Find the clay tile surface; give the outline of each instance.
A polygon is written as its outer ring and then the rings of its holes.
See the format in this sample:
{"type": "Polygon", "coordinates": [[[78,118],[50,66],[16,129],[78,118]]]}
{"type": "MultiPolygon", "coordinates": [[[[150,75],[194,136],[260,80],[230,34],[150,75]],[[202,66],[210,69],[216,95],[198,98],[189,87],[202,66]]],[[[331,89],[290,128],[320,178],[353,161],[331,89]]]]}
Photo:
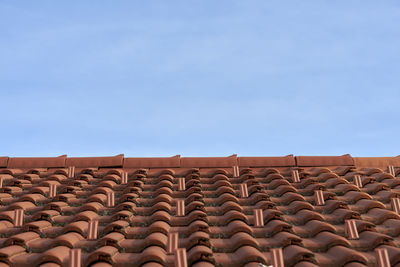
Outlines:
{"type": "Polygon", "coordinates": [[[0,158],[0,266],[131,266],[133,262],[138,266],[345,266],[400,266],[400,183],[398,176],[400,172],[400,158],[371,158],[354,160],[350,155],[335,157],[239,157],[235,155],[228,157],[187,158],[178,156],[162,158],[125,158],[121,155],[115,157],[69,158],[65,156],[52,158],[0,158]],[[54,160],[63,160],[63,164],[54,164],[54,160]]]}
{"type": "Polygon", "coordinates": [[[354,162],[352,157],[348,154],[341,156],[296,156],[296,158],[297,166],[307,167],[332,166],[349,166],[354,165],[354,162]]]}
{"type": "Polygon", "coordinates": [[[65,156],[61,156],[59,157],[55,157],[29,158],[17,157],[9,158],[8,161],[7,168],[11,169],[16,168],[24,168],[22,169],[29,168],[60,168],[65,167],[65,165],[67,157],[65,156]]]}
{"type": "Polygon", "coordinates": [[[396,156],[398,157],[354,157],[354,165],[359,168],[378,168],[382,170],[386,170],[388,166],[400,167],[400,156],[396,156]]]}
{"type": "Polygon", "coordinates": [[[169,157],[165,157],[143,158],[125,158],[124,161],[123,167],[126,168],[176,168],[180,167],[180,155],[175,155],[177,156],[169,157]]]}
{"type": "Polygon", "coordinates": [[[295,166],[296,164],[295,160],[293,155],[286,155],[288,156],[280,157],[238,157],[238,164],[241,168],[241,166],[252,167],[286,167],[295,166]]]}
{"type": "Polygon", "coordinates": [[[237,165],[237,155],[231,155],[233,156],[225,157],[182,157],[181,160],[181,167],[200,167],[217,168],[232,167],[236,165],[237,165]]]}
{"type": "Polygon", "coordinates": [[[0,157],[0,168],[3,168],[7,167],[8,162],[9,158],[10,157],[0,157]]]}
{"type": "Polygon", "coordinates": [[[73,166],[79,168],[101,167],[122,167],[123,165],[124,155],[121,155],[123,154],[112,157],[75,157],[67,158],[66,162],[66,166],[73,166]]]}

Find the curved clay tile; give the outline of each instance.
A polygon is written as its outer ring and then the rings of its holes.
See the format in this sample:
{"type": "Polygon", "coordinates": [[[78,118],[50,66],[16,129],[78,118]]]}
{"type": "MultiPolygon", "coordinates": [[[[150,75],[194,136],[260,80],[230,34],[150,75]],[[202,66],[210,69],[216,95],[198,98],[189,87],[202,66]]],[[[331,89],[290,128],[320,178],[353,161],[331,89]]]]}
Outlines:
{"type": "Polygon", "coordinates": [[[55,210],[59,212],[60,212],[64,209],[63,208],[69,207],[68,203],[60,201],[54,201],[45,205],[43,209],[46,210],[55,210]]]}
{"type": "Polygon", "coordinates": [[[305,201],[292,201],[287,207],[286,205],[286,209],[289,213],[294,214],[295,214],[299,211],[303,209],[314,210],[314,207],[309,203],[305,201]]]}
{"type": "Polygon", "coordinates": [[[334,178],[328,178],[330,179],[326,180],[325,185],[326,188],[332,188],[338,186],[338,185],[347,184],[349,183],[346,179],[337,177],[336,175],[334,178]]]}
{"type": "Polygon", "coordinates": [[[172,195],[173,192],[172,187],[171,185],[171,188],[167,187],[162,187],[154,191],[155,195],[165,194],[170,195],[172,195]]]}
{"type": "Polygon", "coordinates": [[[81,206],[78,210],[78,212],[87,211],[92,211],[98,213],[103,209],[104,209],[104,205],[98,202],[90,202],[81,206]]]}
{"type": "Polygon", "coordinates": [[[155,202],[157,203],[153,205],[150,210],[150,214],[152,214],[156,212],[157,211],[167,211],[165,212],[170,213],[172,208],[171,207],[170,203],[162,201],[160,202],[155,202]]]}
{"type": "Polygon", "coordinates": [[[261,263],[266,264],[266,257],[257,249],[251,246],[242,246],[232,254],[233,261],[236,264],[241,266],[251,262],[257,262],[261,263]]]}
{"type": "Polygon", "coordinates": [[[393,237],[396,237],[400,235],[400,220],[394,219],[388,219],[382,223],[383,229],[381,227],[381,232],[393,237]]]}
{"type": "Polygon", "coordinates": [[[367,264],[368,260],[364,255],[357,251],[353,249],[342,246],[334,246],[327,251],[327,254],[337,266],[342,266],[348,263],[353,262],[359,262],[365,264],[367,264]]]}
{"type": "Polygon", "coordinates": [[[25,211],[31,211],[36,209],[37,208],[35,204],[29,201],[23,201],[21,202],[16,202],[10,205],[6,208],[6,210],[10,210],[23,209],[25,211]]]}
{"type": "Polygon", "coordinates": [[[220,205],[221,205],[226,202],[228,201],[239,202],[237,197],[234,195],[230,193],[224,193],[220,195],[216,200],[216,202],[220,205]]]}
{"type": "Polygon", "coordinates": [[[87,264],[93,266],[92,263],[99,261],[104,261],[110,264],[114,264],[115,263],[113,259],[114,256],[118,253],[118,249],[112,246],[104,246],[99,248],[88,256],[87,261],[86,259],[87,264]]]}
{"type": "Polygon", "coordinates": [[[304,225],[305,224],[309,221],[314,220],[324,221],[325,219],[322,215],[317,212],[308,210],[306,209],[302,209],[294,215],[289,217],[293,219],[291,220],[297,223],[296,224],[300,225],[304,225]]]}
{"type": "Polygon", "coordinates": [[[376,208],[372,208],[374,209],[370,209],[367,214],[363,215],[363,218],[368,221],[375,224],[375,225],[379,225],[383,223],[385,221],[389,219],[400,219],[400,216],[397,214],[395,212],[384,209],[376,208]]]}
{"type": "Polygon", "coordinates": [[[175,171],[172,169],[164,169],[155,174],[156,177],[159,177],[165,175],[175,176],[175,171]]]}
{"type": "Polygon", "coordinates": [[[275,180],[283,180],[286,178],[283,175],[278,172],[271,172],[265,175],[265,179],[263,179],[263,183],[270,183],[275,180]]]}
{"type": "Polygon", "coordinates": [[[24,247],[16,245],[11,245],[13,246],[8,246],[0,249],[0,260],[4,261],[4,260],[8,261],[12,256],[17,256],[15,255],[21,254],[26,252],[24,247]]]}
{"type": "Polygon", "coordinates": [[[208,223],[200,220],[196,220],[188,224],[190,225],[186,227],[185,232],[186,233],[190,235],[196,232],[202,232],[209,233],[209,228],[208,223]]]}
{"type": "Polygon", "coordinates": [[[161,221],[170,222],[171,218],[171,215],[167,212],[162,210],[158,210],[150,216],[150,221],[152,222],[161,221]]]}
{"type": "Polygon", "coordinates": [[[317,168],[313,168],[309,171],[312,176],[318,176],[322,174],[331,173],[331,170],[325,167],[315,167],[317,168]]]}
{"type": "Polygon", "coordinates": [[[33,221],[42,220],[46,220],[50,222],[52,222],[56,216],[60,216],[60,213],[58,211],[54,210],[45,210],[38,212],[33,215],[32,218],[33,221]]]}
{"type": "Polygon", "coordinates": [[[222,215],[231,210],[235,210],[240,212],[243,213],[243,209],[238,203],[231,201],[226,201],[228,202],[224,202],[220,208],[219,206],[220,214],[222,215]]]}
{"type": "Polygon", "coordinates": [[[201,186],[201,182],[197,179],[193,179],[189,180],[186,178],[185,177],[186,187],[189,188],[190,188],[194,186],[201,186]]]}
{"type": "Polygon", "coordinates": [[[4,187],[0,189],[0,192],[5,193],[14,194],[22,192],[23,189],[19,187],[15,186],[6,186],[8,187],[4,187]]]}
{"type": "Polygon", "coordinates": [[[280,197],[285,194],[289,192],[297,192],[296,188],[291,185],[282,185],[280,186],[278,186],[273,192],[275,193],[271,194],[271,196],[273,195],[279,197],[280,197]]]}
{"type": "Polygon", "coordinates": [[[231,186],[221,185],[223,186],[219,186],[215,191],[215,193],[219,196],[225,193],[229,193],[230,194],[235,195],[236,192],[234,190],[231,186]]]}
{"type": "Polygon", "coordinates": [[[123,211],[119,211],[112,215],[111,219],[112,221],[125,220],[129,222],[130,222],[132,217],[133,217],[133,213],[127,210],[121,210],[123,211]]]}
{"type": "Polygon", "coordinates": [[[358,212],[347,209],[340,208],[335,210],[332,213],[328,214],[324,214],[325,220],[331,223],[336,224],[340,223],[346,220],[347,219],[360,219],[360,215],[358,212]]]}
{"type": "Polygon", "coordinates": [[[341,195],[345,194],[350,191],[360,191],[359,187],[353,184],[340,184],[336,186],[335,187],[332,191],[339,195],[341,195]]]}
{"type": "Polygon", "coordinates": [[[270,174],[279,173],[279,171],[275,168],[266,168],[262,170],[261,170],[259,174],[260,176],[264,176],[264,177],[269,175],[270,174]]]}
{"type": "Polygon", "coordinates": [[[168,248],[167,247],[167,236],[164,234],[159,232],[155,232],[146,236],[145,240],[144,238],[143,249],[153,246],[158,246],[164,249],[168,248]]]}
{"type": "Polygon", "coordinates": [[[83,236],[81,234],[74,232],[70,232],[59,236],[53,240],[53,242],[52,246],[56,247],[57,246],[63,246],[71,248],[71,249],[75,247],[77,243],[81,242],[80,241],[84,240],[83,236]]]}
{"type": "Polygon", "coordinates": [[[159,181],[155,184],[154,189],[155,190],[157,190],[161,188],[166,187],[170,189],[174,188],[173,187],[173,183],[171,178],[171,181],[170,179],[166,180],[168,179],[163,179],[159,181]]]}
{"type": "Polygon", "coordinates": [[[199,231],[198,232],[194,232],[190,234],[190,235],[185,241],[185,243],[184,242],[180,242],[183,243],[181,246],[186,248],[188,251],[194,247],[197,246],[202,246],[211,247],[209,236],[209,234],[205,232],[199,231]]]}
{"type": "Polygon", "coordinates": [[[66,193],[64,194],[60,194],[54,197],[53,200],[56,201],[68,202],[68,203],[72,201],[70,200],[76,199],[76,196],[74,194],[66,193]]]}
{"type": "Polygon", "coordinates": [[[254,206],[250,208],[256,208],[264,210],[270,209],[274,209],[275,208],[275,204],[271,201],[261,200],[262,201],[258,201],[254,206]]]}
{"type": "Polygon", "coordinates": [[[122,176],[123,170],[121,169],[110,169],[112,170],[107,170],[107,173],[106,171],[105,176],[110,175],[116,175],[120,177],[122,176]]]}
{"type": "Polygon", "coordinates": [[[185,202],[189,203],[193,201],[202,201],[203,199],[203,195],[199,193],[194,193],[190,194],[190,195],[186,197],[185,202]]]}
{"type": "Polygon", "coordinates": [[[300,201],[305,201],[305,199],[301,194],[294,192],[288,192],[278,199],[277,199],[279,204],[282,205],[288,205],[292,202],[297,200],[300,201]]]}
{"type": "Polygon", "coordinates": [[[185,217],[182,217],[184,221],[184,225],[189,225],[197,220],[207,221],[207,214],[205,212],[197,210],[193,211],[185,217]]]}
{"type": "Polygon", "coordinates": [[[345,194],[343,197],[346,201],[348,203],[355,203],[360,200],[363,199],[372,199],[372,197],[366,193],[364,192],[354,191],[350,191],[346,193],[345,194]]]}
{"type": "Polygon", "coordinates": [[[209,177],[213,177],[219,174],[227,176],[230,174],[224,169],[218,168],[219,169],[214,169],[208,172],[207,175],[209,177]]]}
{"type": "Polygon", "coordinates": [[[115,221],[109,224],[104,228],[103,233],[106,234],[113,232],[118,232],[124,235],[126,234],[126,231],[129,226],[129,222],[122,220],[118,220],[120,221],[115,221]]]}
{"type": "Polygon", "coordinates": [[[9,238],[4,241],[3,246],[11,246],[13,245],[24,246],[22,247],[27,246],[27,243],[36,239],[38,239],[40,238],[39,234],[38,234],[34,232],[26,232],[18,234],[17,234],[9,238]]]}
{"type": "Polygon", "coordinates": [[[95,212],[91,211],[83,211],[74,216],[72,220],[73,222],[80,221],[89,221],[93,220],[98,219],[99,215],[95,212]]]}
{"type": "Polygon", "coordinates": [[[188,195],[190,196],[192,194],[201,194],[202,192],[201,186],[195,185],[197,186],[192,186],[186,190],[185,195],[188,196],[188,195]]]}
{"type": "Polygon", "coordinates": [[[92,179],[93,181],[93,175],[89,174],[82,173],[78,175],[79,176],[74,179],[85,181],[89,183],[92,179]]]}
{"type": "Polygon", "coordinates": [[[36,266],[46,262],[54,262],[60,265],[65,266],[66,266],[69,260],[69,258],[70,248],[65,246],[57,246],[42,253],[42,255],[35,264],[36,266]]]}
{"type": "Polygon", "coordinates": [[[204,204],[203,202],[199,201],[194,201],[192,202],[187,205],[186,206],[186,214],[190,214],[193,211],[197,210],[201,211],[205,211],[204,204]]]}
{"type": "Polygon", "coordinates": [[[114,232],[110,233],[101,238],[97,243],[98,246],[112,246],[118,248],[119,248],[119,244],[123,239],[124,241],[125,237],[123,234],[117,232],[114,232]]]}
{"type": "Polygon", "coordinates": [[[321,183],[326,182],[327,184],[332,183],[341,183],[346,182],[346,180],[342,178],[338,178],[340,177],[336,174],[332,172],[328,172],[320,174],[319,174],[315,181],[317,181],[321,183]],[[329,183],[329,180],[333,180],[331,181],[329,183]]]}
{"type": "Polygon", "coordinates": [[[242,220],[233,220],[226,226],[227,230],[226,232],[230,234],[228,235],[232,235],[239,232],[244,232],[250,234],[250,235],[253,234],[252,228],[242,220]]]}
{"type": "MultiPolygon", "coordinates": [[[[266,232],[267,232],[269,236],[273,236],[278,233],[283,232],[288,232],[292,233],[292,226],[286,222],[285,221],[277,220],[272,220],[268,222],[262,230],[263,233],[264,231],[264,236],[266,232]]],[[[256,231],[256,229],[253,230],[256,231]]]]}
{"type": "Polygon", "coordinates": [[[336,234],[330,232],[324,231],[319,233],[313,238],[315,239],[317,244],[318,244],[318,250],[326,251],[330,249],[331,247],[336,246],[340,246],[351,247],[351,245],[349,241],[345,238],[336,234]]]}
{"type": "Polygon", "coordinates": [[[363,231],[365,232],[360,233],[360,247],[364,247],[367,249],[374,249],[379,246],[384,245],[393,245],[393,238],[387,235],[375,232],[367,231],[363,231]]]}
{"type": "Polygon", "coordinates": [[[52,224],[49,222],[44,220],[41,220],[37,221],[31,222],[24,224],[23,229],[23,230],[27,232],[31,232],[42,233],[43,230],[48,228],[52,227],[52,224]]]}
{"type": "Polygon", "coordinates": [[[355,167],[353,166],[340,166],[336,168],[332,171],[338,175],[343,176],[347,174],[349,172],[355,169],[355,167]]]}
{"type": "Polygon", "coordinates": [[[312,262],[314,257],[314,254],[309,250],[305,248],[295,245],[291,245],[293,246],[288,246],[283,249],[283,254],[284,258],[285,266],[293,266],[297,263],[304,261],[308,261],[312,262]]]}
{"type": "Polygon", "coordinates": [[[337,232],[336,231],[336,229],[330,224],[323,221],[317,220],[310,220],[303,226],[307,229],[306,232],[308,232],[310,237],[313,237],[318,234],[325,231],[326,232],[327,231],[333,233],[337,232]]]}
{"type": "Polygon", "coordinates": [[[291,245],[302,245],[302,239],[296,235],[292,233],[286,232],[279,232],[270,238],[269,240],[271,244],[271,246],[276,247],[285,247],[291,245]]]}
{"type": "Polygon", "coordinates": [[[91,202],[97,202],[103,205],[107,204],[106,203],[107,197],[106,195],[101,193],[96,193],[98,194],[93,194],[89,197],[88,197],[86,201],[90,203],[91,202]]]}
{"type": "Polygon", "coordinates": [[[166,257],[166,251],[158,246],[150,246],[143,250],[141,254],[140,253],[140,258],[137,263],[141,265],[142,264],[149,262],[156,262],[164,265],[165,267],[166,257]]]}
{"type": "Polygon", "coordinates": [[[111,180],[105,180],[101,182],[96,186],[101,187],[106,187],[112,189],[116,187],[117,185],[117,183],[115,181],[111,180]]]}
{"type": "Polygon", "coordinates": [[[223,216],[218,216],[219,225],[224,226],[222,225],[227,225],[232,221],[236,220],[240,220],[246,223],[248,223],[247,217],[242,213],[238,211],[234,210],[226,212],[223,216]]]}
{"type": "Polygon", "coordinates": [[[160,194],[156,196],[153,200],[153,202],[154,204],[160,202],[165,202],[171,204],[173,203],[173,197],[172,199],[171,195],[167,194],[160,194]]]}
{"type": "Polygon", "coordinates": [[[386,191],[387,190],[383,190],[378,192],[374,195],[374,199],[375,199],[381,202],[385,203],[390,202],[392,198],[399,198],[400,196],[400,192],[394,192],[394,190],[386,191]]]}
{"type": "Polygon", "coordinates": [[[370,209],[374,208],[378,208],[385,209],[385,206],[381,203],[377,201],[366,199],[362,199],[358,201],[357,201],[353,207],[359,212],[362,213],[367,213],[370,209]]]}
{"type": "Polygon", "coordinates": [[[91,193],[93,194],[91,195],[98,194],[103,194],[105,195],[110,192],[113,192],[113,189],[106,187],[96,187],[91,193]]]}
{"type": "Polygon", "coordinates": [[[187,251],[187,259],[190,267],[192,264],[192,263],[200,261],[207,261],[212,263],[216,260],[213,259],[213,255],[212,251],[209,247],[201,245],[198,245],[187,251]]]}
{"type": "Polygon", "coordinates": [[[268,184],[268,189],[270,190],[274,190],[278,187],[282,185],[289,185],[290,187],[290,183],[282,177],[281,179],[277,179],[273,180],[269,183],[268,184]]]}
{"type": "Polygon", "coordinates": [[[228,175],[222,174],[218,174],[209,179],[210,183],[214,185],[218,182],[221,181],[225,181],[229,182],[229,180],[228,175]]]}
{"type": "Polygon", "coordinates": [[[348,207],[346,203],[342,201],[334,199],[332,199],[326,201],[324,206],[318,207],[316,207],[316,210],[322,213],[322,212],[326,214],[330,214],[336,210],[339,209],[348,209],[348,207]]]}
{"type": "Polygon", "coordinates": [[[115,211],[121,211],[126,210],[130,212],[135,214],[136,212],[135,213],[136,204],[131,202],[122,202],[124,203],[120,203],[117,207],[116,205],[115,211]]]}
{"type": "Polygon", "coordinates": [[[162,234],[167,235],[169,232],[171,227],[170,226],[167,222],[163,221],[156,221],[154,222],[148,226],[148,232],[149,234],[157,232],[164,233],[162,234]]]}
{"type": "Polygon", "coordinates": [[[174,179],[174,174],[164,173],[155,178],[155,182],[156,186],[158,184],[162,184],[162,182],[168,182],[172,184],[174,179]]]}
{"type": "Polygon", "coordinates": [[[381,183],[370,183],[365,185],[364,186],[365,190],[366,188],[367,193],[371,195],[375,195],[378,192],[382,190],[390,190],[390,187],[385,184],[381,183]]]}
{"type": "Polygon", "coordinates": [[[256,185],[254,185],[248,186],[248,193],[250,197],[254,194],[262,193],[263,194],[267,195],[264,190],[264,187],[262,185],[258,184],[256,185]]]}
{"type": "Polygon", "coordinates": [[[109,174],[102,177],[102,182],[112,182],[109,184],[115,184],[113,185],[120,183],[121,179],[120,175],[114,174],[109,174]]]}
{"type": "Polygon", "coordinates": [[[259,249],[259,244],[256,239],[251,236],[250,234],[243,232],[238,232],[234,234],[228,239],[224,239],[224,247],[226,248],[230,248],[230,251],[234,252],[243,246],[250,246],[259,249]]]}
{"type": "Polygon", "coordinates": [[[138,194],[136,193],[125,193],[120,197],[119,201],[122,203],[126,202],[130,202],[135,203],[136,198],[138,198],[138,194]]]}

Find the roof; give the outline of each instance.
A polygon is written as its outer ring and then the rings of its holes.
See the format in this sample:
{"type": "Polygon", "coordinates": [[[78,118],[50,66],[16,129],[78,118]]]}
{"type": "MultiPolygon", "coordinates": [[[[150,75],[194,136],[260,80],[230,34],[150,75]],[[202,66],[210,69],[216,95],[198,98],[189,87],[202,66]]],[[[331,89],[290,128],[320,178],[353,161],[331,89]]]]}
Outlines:
{"type": "Polygon", "coordinates": [[[289,266],[400,266],[400,178],[400,157],[360,158],[349,155],[329,156],[239,157],[235,155],[227,157],[191,157],[125,158],[123,154],[112,157],[90,157],[74,158],[63,156],[50,158],[34,158],[0,157],[0,266],[159,266],[289,266]]]}

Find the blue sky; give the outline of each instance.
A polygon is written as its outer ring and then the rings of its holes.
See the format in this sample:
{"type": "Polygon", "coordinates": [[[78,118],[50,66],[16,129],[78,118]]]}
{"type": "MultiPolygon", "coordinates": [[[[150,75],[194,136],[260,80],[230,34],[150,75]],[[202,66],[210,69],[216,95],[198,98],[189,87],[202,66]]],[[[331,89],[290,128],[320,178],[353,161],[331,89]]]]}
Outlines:
{"type": "Polygon", "coordinates": [[[241,156],[317,155],[392,156],[400,154],[399,120],[400,78],[400,3],[396,1],[199,1],[159,1],[63,1],[0,1],[0,95],[2,115],[0,119],[0,155],[17,156],[103,156],[123,153],[127,156],[226,156],[235,153],[241,156]]]}

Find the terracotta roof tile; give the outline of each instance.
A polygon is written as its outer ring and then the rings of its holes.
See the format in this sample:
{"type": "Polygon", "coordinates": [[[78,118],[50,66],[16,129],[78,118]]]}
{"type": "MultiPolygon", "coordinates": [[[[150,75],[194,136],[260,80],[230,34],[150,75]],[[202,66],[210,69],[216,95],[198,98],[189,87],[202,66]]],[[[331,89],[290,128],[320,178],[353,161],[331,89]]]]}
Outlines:
{"type": "Polygon", "coordinates": [[[16,168],[44,168],[42,167],[49,168],[60,168],[65,167],[67,157],[64,154],[63,156],[51,158],[52,157],[46,158],[10,158],[8,159],[7,168],[11,169],[16,168]]]}
{"type": "Polygon", "coordinates": [[[324,166],[349,166],[354,165],[354,162],[352,157],[348,154],[341,156],[296,156],[296,160],[297,166],[311,167],[324,166]]]}
{"type": "Polygon", "coordinates": [[[244,166],[249,167],[287,167],[296,166],[295,159],[293,155],[287,155],[289,156],[281,157],[238,157],[238,165],[242,167],[244,166]]]}
{"type": "Polygon", "coordinates": [[[364,166],[350,164],[349,155],[338,157],[297,157],[294,165],[287,162],[294,157],[257,157],[183,158],[143,158],[125,159],[122,155],[115,157],[80,158],[65,158],[66,166],[48,167],[54,158],[19,159],[10,161],[15,167],[0,170],[0,263],[16,266],[48,265],[66,266],[73,262],[86,266],[126,266],[133,263],[140,266],[262,266],[259,264],[279,266],[379,266],[394,266],[400,263],[400,217],[399,213],[400,181],[396,177],[400,171],[397,158],[360,160],[364,166]],[[78,253],[70,259],[70,253],[78,253]]]}
{"type": "Polygon", "coordinates": [[[177,156],[162,158],[164,157],[152,158],[125,158],[124,161],[123,167],[126,168],[175,168],[180,167],[180,159],[181,161],[180,155],[175,155],[177,156]]]}

